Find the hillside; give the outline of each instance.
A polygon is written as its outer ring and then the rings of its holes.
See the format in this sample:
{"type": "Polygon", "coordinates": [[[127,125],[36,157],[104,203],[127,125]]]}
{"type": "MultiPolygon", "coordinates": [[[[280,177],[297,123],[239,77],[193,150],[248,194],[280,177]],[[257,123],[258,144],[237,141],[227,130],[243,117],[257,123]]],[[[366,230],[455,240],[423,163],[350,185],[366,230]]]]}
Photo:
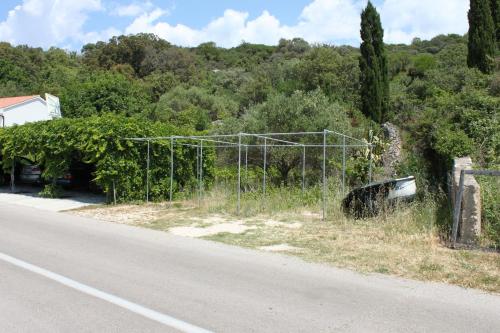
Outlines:
{"type": "MultiPolygon", "coordinates": [[[[25,46],[14,47],[6,43],[0,43],[0,96],[28,95],[49,92],[60,97],[64,116],[71,118],[114,113],[160,121],[191,129],[237,132],[261,112],[266,112],[273,105],[279,107],[292,95],[297,100],[328,101],[320,105],[333,104],[339,114],[347,116],[352,127],[359,128],[365,136],[369,128],[377,130],[376,124],[370,124],[359,111],[359,49],[344,46],[312,45],[301,39],[283,40],[276,46],[244,44],[232,49],[217,48],[213,43],[202,44],[195,48],[180,48],[149,34],[113,37],[110,41],[85,45],[80,54],[55,48],[47,50],[25,46]]],[[[458,35],[440,35],[427,42],[416,38],[411,45],[387,45],[391,91],[389,120],[406,130],[407,151],[414,153],[408,155],[407,171],[425,174],[427,178],[444,176],[452,156],[472,154],[475,160],[485,167],[499,164],[500,140],[499,136],[500,72],[488,76],[466,66],[467,49],[466,38],[458,35]]],[[[259,124],[277,130],[276,124],[259,124]]],[[[280,124],[284,128],[289,128],[291,124],[280,124]]]]}

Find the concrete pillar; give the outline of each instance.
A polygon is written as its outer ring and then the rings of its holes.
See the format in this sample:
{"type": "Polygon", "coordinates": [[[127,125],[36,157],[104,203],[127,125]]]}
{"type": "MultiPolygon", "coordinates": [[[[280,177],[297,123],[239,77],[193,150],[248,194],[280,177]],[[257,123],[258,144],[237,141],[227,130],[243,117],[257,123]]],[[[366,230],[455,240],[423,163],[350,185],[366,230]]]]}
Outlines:
{"type": "MultiPolygon", "coordinates": [[[[473,175],[465,175],[460,217],[459,224],[458,242],[465,244],[475,244],[480,236],[481,234],[481,199],[480,186],[473,175]]],[[[461,158],[455,158],[454,162],[452,178],[453,178],[452,191],[452,202],[454,202],[459,189],[460,173],[461,170],[470,170],[474,167],[470,157],[463,157],[461,158]]]]}

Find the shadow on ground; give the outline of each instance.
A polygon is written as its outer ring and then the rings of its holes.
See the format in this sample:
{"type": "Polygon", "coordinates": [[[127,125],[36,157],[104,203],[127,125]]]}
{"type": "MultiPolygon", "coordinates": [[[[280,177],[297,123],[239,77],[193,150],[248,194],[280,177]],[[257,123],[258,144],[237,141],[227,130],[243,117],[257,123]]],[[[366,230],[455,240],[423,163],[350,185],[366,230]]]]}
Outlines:
{"type": "Polygon", "coordinates": [[[38,194],[41,189],[40,187],[27,185],[17,185],[13,193],[10,187],[6,186],[0,187],[0,203],[9,204],[15,204],[52,211],[61,211],[79,208],[91,205],[101,204],[105,202],[105,197],[101,194],[94,194],[88,191],[68,190],[64,190],[62,198],[55,199],[41,198],[38,194]]]}

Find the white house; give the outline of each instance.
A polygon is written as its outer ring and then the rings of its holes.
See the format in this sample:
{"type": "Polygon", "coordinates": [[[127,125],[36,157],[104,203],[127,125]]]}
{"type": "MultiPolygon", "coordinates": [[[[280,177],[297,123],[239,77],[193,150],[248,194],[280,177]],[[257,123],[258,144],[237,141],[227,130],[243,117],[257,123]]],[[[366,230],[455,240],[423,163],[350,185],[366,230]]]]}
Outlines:
{"type": "Polygon", "coordinates": [[[46,101],[38,95],[0,98],[0,127],[8,127],[16,124],[21,125],[26,123],[53,119],[61,117],[58,98],[52,95],[46,94],[46,101]]]}

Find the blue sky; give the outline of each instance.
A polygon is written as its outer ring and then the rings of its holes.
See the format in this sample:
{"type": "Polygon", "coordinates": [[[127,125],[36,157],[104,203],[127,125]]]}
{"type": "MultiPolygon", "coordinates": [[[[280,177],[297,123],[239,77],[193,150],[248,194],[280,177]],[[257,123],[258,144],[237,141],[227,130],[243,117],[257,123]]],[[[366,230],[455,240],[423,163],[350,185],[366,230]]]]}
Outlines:
{"type": "MultiPolygon", "coordinates": [[[[359,13],[366,4],[366,0],[214,0],[207,1],[181,0],[1,0],[0,5],[0,39],[16,45],[21,44],[45,47],[56,46],[78,51],[84,43],[108,39],[114,35],[144,32],[154,33],[178,45],[195,46],[202,42],[213,41],[224,47],[236,46],[243,41],[275,45],[280,38],[302,37],[310,42],[359,45],[359,13]]],[[[414,37],[429,38],[442,33],[466,33],[468,0],[373,0],[380,13],[385,31],[385,41],[392,43],[409,43],[414,37]]]]}

